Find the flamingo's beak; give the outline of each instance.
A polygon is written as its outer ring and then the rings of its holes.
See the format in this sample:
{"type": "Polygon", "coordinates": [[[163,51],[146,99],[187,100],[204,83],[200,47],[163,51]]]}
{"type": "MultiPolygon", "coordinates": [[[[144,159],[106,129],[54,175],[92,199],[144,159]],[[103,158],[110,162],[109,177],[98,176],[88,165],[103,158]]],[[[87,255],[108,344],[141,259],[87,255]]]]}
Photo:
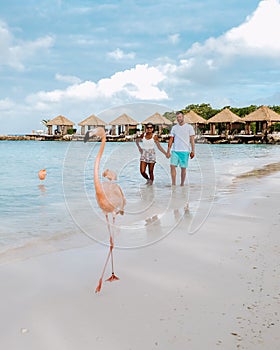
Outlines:
{"type": "Polygon", "coordinates": [[[103,128],[99,127],[97,127],[97,128],[89,130],[87,132],[84,137],[84,143],[88,142],[89,139],[94,136],[101,137],[103,137],[105,134],[105,130],[103,128]]]}

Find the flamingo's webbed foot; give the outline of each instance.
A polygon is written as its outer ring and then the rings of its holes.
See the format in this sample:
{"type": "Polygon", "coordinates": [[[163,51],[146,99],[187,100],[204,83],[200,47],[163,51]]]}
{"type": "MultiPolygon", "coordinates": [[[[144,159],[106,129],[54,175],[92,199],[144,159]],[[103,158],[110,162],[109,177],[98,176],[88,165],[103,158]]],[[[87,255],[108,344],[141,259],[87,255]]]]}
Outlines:
{"type": "Polygon", "coordinates": [[[102,278],[100,278],[98,285],[95,290],[95,294],[96,293],[100,292],[102,285],[102,278]]]}
{"type": "Polygon", "coordinates": [[[109,277],[106,281],[112,282],[120,279],[113,273],[112,273],[111,277],[109,277]]]}

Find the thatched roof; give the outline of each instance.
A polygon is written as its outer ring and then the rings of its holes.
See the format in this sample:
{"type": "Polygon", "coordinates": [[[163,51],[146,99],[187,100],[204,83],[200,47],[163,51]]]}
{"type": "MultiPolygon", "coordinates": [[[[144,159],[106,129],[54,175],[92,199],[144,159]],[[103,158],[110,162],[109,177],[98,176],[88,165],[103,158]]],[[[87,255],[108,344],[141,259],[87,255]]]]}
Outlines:
{"type": "Polygon", "coordinates": [[[46,123],[47,126],[59,125],[60,126],[73,126],[75,123],[65,117],[61,115],[58,116],[51,120],[46,123]]]}
{"type": "Polygon", "coordinates": [[[207,122],[207,120],[202,117],[192,110],[189,111],[189,112],[184,115],[185,121],[186,123],[193,124],[206,124],[207,122]]]}
{"type": "Polygon", "coordinates": [[[258,108],[258,109],[251,113],[247,115],[243,118],[243,120],[248,122],[265,121],[276,122],[280,122],[280,114],[277,113],[268,107],[266,106],[262,106],[258,108]]]}
{"type": "Polygon", "coordinates": [[[139,123],[135,120],[129,116],[124,113],[125,114],[123,114],[109,123],[111,125],[138,125],[139,123]]]}
{"type": "Polygon", "coordinates": [[[209,123],[244,123],[244,118],[241,118],[237,115],[232,112],[227,108],[224,109],[206,121],[209,123]]]}
{"type": "Polygon", "coordinates": [[[168,119],[163,116],[157,112],[151,116],[147,118],[143,121],[140,123],[145,124],[151,123],[155,125],[172,125],[172,122],[168,119]]]}
{"type": "Polygon", "coordinates": [[[77,125],[82,126],[106,126],[107,124],[107,123],[99,118],[93,114],[92,115],[82,121],[77,125]]]}

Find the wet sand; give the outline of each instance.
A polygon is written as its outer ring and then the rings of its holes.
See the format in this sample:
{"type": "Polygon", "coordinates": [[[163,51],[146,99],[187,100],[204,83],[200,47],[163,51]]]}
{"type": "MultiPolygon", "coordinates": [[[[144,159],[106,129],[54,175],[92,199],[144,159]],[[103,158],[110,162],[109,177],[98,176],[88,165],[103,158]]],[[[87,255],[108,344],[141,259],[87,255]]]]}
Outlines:
{"type": "MultiPolygon", "coordinates": [[[[105,282],[100,295],[94,292],[107,251],[107,247],[90,240],[87,245],[76,248],[51,252],[29,258],[6,261],[0,267],[1,289],[0,293],[1,311],[0,340],[2,349],[39,350],[90,350],[141,350],[146,349],[175,350],[190,349],[195,350],[212,349],[278,349],[280,340],[279,331],[280,303],[280,240],[279,231],[280,223],[279,188],[280,172],[272,171],[260,177],[256,174],[239,179],[231,189],[214,200],[210,211],[204,211],[204,218],[194,230],[190,230],[190,218],[200,215],[190,196],[189,209],[183,215],[183,207],[174,208],[173,214],[178,214],[180,219],[172,232],[153,244],[137,249],[115,249],[116,273],[121,279],[114,283],[105,282]]],[[[157,225],[151,222],[151,234],[157,230],[157,225]]]]}

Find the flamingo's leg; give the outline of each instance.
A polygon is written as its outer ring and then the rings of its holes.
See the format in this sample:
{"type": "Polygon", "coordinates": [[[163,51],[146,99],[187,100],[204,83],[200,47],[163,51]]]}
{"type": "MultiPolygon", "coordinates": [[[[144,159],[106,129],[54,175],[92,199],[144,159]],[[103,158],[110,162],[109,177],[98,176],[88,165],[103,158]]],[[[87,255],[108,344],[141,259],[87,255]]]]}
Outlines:
{"type": "Polygon", "coordinates": [[[98,285],[95,290],[96,294],[98,292],[100,292],[102,285],[104,275],[109,259],[109,258],[111,254],[110,250],[109,252],[106,259],[102,272],[101,277],[100,277],[98,285]]]}
{"type": "MultiPolygon", "coordinates": [[[[98,286],[96,288],[95,293],[100,292],[102,286],[104,274],[109,260],[110,257],[111,259],[112,273],[111,277],[106,280],[111,282],[115,280],[119,280],[119,279],[114,273],[113,254],[114,242],[113,233],[111,229],[111,226],[109,221],[108,214],[106,214],[106,219],[109,232],[110,236],[110,246],[108,254],[103,268],[101,276],[99,280],[98,286]]],[[[115,222],[115,218],[113,215],[113,225],[115,222]]]]}
{"type": "MultiPolygon", "coordinates": [[[[109,221],[108,216],[106,216],[108,226],[110,234],[110,247],[111,263],[112,273],[111,277],[110,277],[105,281],[113,282],[111,281],[119,280],[119,278],[115,275],[114,270],[113,256],[114,240],[114,236],[113,227],[112,230],[109,221]]],[[[113,215],[113,226],[115,223],[115,215],[113,215]]]]}

